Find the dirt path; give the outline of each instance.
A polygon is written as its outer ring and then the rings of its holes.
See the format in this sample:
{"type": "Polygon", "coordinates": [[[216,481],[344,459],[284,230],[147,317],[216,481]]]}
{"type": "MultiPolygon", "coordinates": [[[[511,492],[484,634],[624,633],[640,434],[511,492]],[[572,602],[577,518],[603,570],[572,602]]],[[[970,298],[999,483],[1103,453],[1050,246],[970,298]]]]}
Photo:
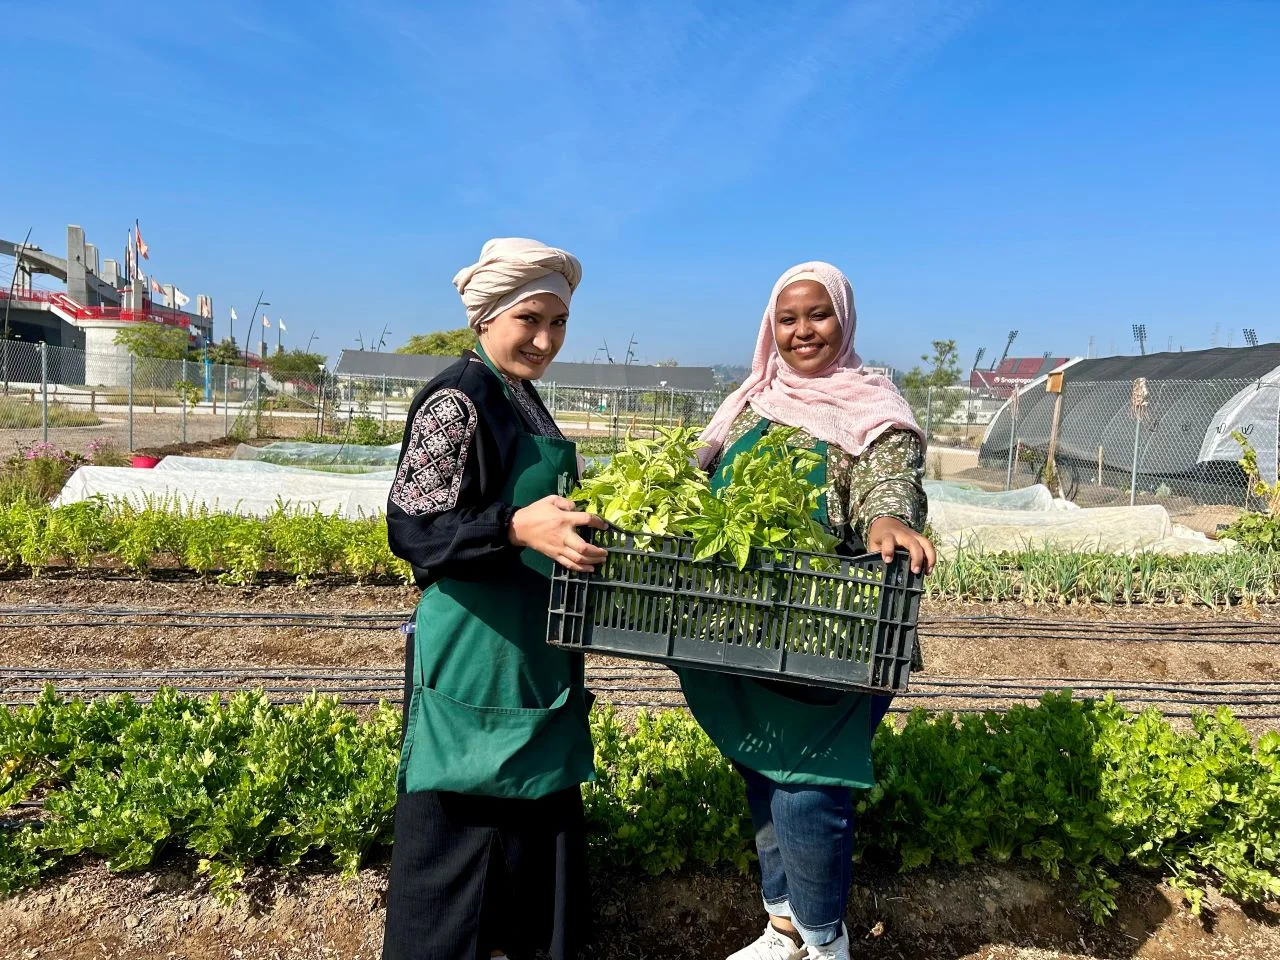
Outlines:
{"type": "MultiPolygon", "coordinates": [[[[0,700],[27,701],[47,678],[67,691],[100,692],[122,686],[142,691],[164,683],[206,690],[266,686],[275,695],[295,695],[317,686],[356,702],[398,697],[404,638],[397,628],[416,600],[414,588],[325,583],[301,588],[286,583],[246,589],[191,581],[98,580],[61,576],[0,582],[0,700]],[[129,671],[194,671],[202,675],[129,678],[129,671]],[[71,679],[70,671],[115,671],[110,678],[71,679]],[[282,668],[294,669],[296,676],[279,676],[282,668]]],[[[1041,607],[1014,605],[925,604],[919,635],[927,664],[894,708],[989,709],[1035,700],[1044,690],[1069,688],[1097,697],[1110,690],[1131,707],[1157,706],[1179,718],[1195,707],[1231,706],[1254,732],[1280,727],[1280,609],[1041,607]]],[[[602,699],[624,707],[677,706],[683,702],[674,675],[657,665],[595,656],[589,660],[589,680],[602,699]]]]}
{"type": "MultiPolygon", "coordinates": [[[[1232,903],[1213,896],[1203,922],[1190,916],[1175,893],[1141,875],[1123,876],[1117,918],[1103,929],[1093,926],[1074,905],[1074,891],[1027,868],[986,864],[962,869],[929,869],[902,876],[877,867],[859,867],[847,919],[854,956],[874,960],[1259,960],[1280,957],[1280,918],[1274,910],[1244,912],[1232,903]]],[[[0,901],[0,958],[98,958],[104,955],[152,960],[187,958],[342,958],[356,960],[379,957],[385,904],[386,862],[375,863],[347,883],[327,872],[251,879],[247,894],[230,907],[218,904],[195,874],[193,861],[178,856],[155,871],[111,876],[101,864],[83,864],[37,890],[0,901]]],[[[734,874],[697,874],[660,878],[596,871],[593,900],[596,934],[590,956],[599,960],[682,960],[691,956],[721,958],[753,939],[764,921],[753,880],[734,874]]]]}

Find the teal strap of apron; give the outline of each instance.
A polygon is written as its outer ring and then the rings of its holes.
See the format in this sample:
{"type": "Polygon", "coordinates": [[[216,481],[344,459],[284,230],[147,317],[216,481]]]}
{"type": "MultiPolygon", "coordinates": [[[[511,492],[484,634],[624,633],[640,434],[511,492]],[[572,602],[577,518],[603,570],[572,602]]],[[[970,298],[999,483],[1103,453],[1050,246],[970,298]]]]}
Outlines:
{"type": "Polygon", "coordinates": [[[517,414],[517,420],[523,430],[524,419],[520,414],[519,407],[511,392],[511,385],[506,377],[498,369],[478,341],[475,346],[475,352],[498,380],[504,395],[517,414]]]}

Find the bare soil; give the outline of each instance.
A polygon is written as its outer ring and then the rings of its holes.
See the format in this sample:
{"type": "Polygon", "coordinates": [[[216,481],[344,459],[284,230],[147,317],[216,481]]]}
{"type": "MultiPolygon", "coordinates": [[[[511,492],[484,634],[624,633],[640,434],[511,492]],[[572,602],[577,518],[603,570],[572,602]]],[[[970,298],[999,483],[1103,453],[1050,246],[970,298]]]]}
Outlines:
{"type": "MultiPolygon", "coordinates": [[[[922,870],[903,877],[876,866],[861,866],[846,920],[854,956],[876,960],[1191,960],[1280,958],[1280,916],[1272,909],[1245,910],[1214,895],[1201,918],[1191,917],[1175,892],[1137,873],[1123,876],[1117,917],[1105,929],[1094,926],[1075,905],[1072,890],[1027,868],[986,864],[966,868],[922,870]]],[[[309,958],[377,958],[380,953],[386,886],[385,856],[346,882],[329,872],[271,873],[252,878],[240,900],[227,906],[212,898],[189,858],[173,857],[156,870],[113,876],[98,862],[82,862],[41,888],[0,901],[0,958],[68,958],[129,957],[141,960],[309,958]]],[[[756,937],[765,922],[753,879],[735,874],[694,874],[657,878],[597,870],[593,880],[594,939],[590,957],[602,959],[724,957],[756,937]]]]}

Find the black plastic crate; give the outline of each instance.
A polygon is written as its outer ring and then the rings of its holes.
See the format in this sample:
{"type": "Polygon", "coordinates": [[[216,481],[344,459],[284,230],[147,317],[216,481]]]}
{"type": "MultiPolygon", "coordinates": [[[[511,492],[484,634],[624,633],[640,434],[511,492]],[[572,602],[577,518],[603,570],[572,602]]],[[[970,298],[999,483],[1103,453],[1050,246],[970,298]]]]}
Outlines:
{"type": "Polygon", "coordinates": [[[673,665],[878,693],[905,691],[909,678],[923,578],[911,572],[909,555],[901,550],[888,565],[878,553],[849,557],[793,551],[753,550],[744,570],[721,560],[694,561],[693,539],[634,534],[613,528],[592,533],[594,542],[608,551],[608,558],[596,574],[582,574],[556,566],[552,578],[547,642],[562,649],[642,659],[673,665]]]}

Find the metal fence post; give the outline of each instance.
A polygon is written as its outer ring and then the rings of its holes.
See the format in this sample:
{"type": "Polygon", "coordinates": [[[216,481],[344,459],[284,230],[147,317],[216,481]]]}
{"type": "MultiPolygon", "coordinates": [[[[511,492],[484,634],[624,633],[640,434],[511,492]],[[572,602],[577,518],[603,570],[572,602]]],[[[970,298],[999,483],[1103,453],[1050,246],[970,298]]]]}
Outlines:
{"type": "Polygon", "coordinates": [[[924,432],[926,445],[931,440],[931,428],[932,408],[933,386],[928,386],[926,394],[926,406],[924,432]]]}
{"type": "Polygon", "coordinates": [[[1136,482],[1139,454],[1141,416],[1135,416],[1135,429],[1132,459],[1130,496],[1130,506],[1135,505],[1136,495],[1136,482]]]}
{"type": "Polygon", "coordinates": [[[1010,407],[1010,430],[1006,482],[1005,491],[1011,490],[1012,486],[1016,441],[1016,424],[1018,409],[1018,395],[1016,387],[1010,407]]]}
{"type": "Polygon", "coordinates": [[[230,405],[229,382],[229,364],[223,364],[224,372],[223,384],[224,402],[224,437],[230,435],[230,405]]]}
{"type": "Polygon", "coordinates": [[[134,448],[134,358],[132,353],[129,358],[127,385],[128,389],[128,411],[127,415],[128,425],[128,447],[131,452],[134,448]]]}
{"type": "Polygon", "coordinates": [[[42,438],[44,442],[48,443],[48,385],[47,362],[47,343],[41,340],[40,347],[41,375],[42,407],[41,421],[42,429],[42,438]]]}
{"type": "Polygon", "coordinates": [[[187,371],[187,361],[184,357],[181,361],[181,390],[179,398],[180,402],[181,442],[185,444],[187,441],[187,396],[188,392],[187,371]]]}

